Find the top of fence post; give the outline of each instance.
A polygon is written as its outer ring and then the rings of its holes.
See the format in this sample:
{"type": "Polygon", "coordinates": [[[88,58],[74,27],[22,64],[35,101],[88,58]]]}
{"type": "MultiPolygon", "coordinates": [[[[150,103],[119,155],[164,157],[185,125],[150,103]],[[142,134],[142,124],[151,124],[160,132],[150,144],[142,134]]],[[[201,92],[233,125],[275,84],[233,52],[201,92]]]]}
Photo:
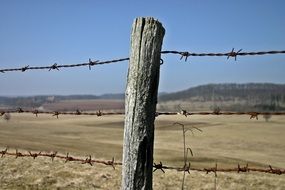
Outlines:
{"type": "Polygon", "coordinates": [[[132,26],[131,43],[130,58],[127,82],[125,107],[126,112],[125,114],[123,158],[122,185],[122,189],[152,189],[153,152],[154,130],[154,126],[159,78],[161,47],[165,31],[161,23],[153,18],[148,17],[146,18],[136,18],[132,26]]]}

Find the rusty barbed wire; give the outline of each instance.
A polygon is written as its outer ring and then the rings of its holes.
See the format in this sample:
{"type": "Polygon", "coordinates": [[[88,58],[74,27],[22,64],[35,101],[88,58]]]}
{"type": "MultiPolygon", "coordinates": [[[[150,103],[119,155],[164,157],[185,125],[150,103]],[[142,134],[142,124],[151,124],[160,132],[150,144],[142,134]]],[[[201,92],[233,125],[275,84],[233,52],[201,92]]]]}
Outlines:
{"type": "MultiPolygon", "coordinates": [[[[88,62],[87,62],[76,64],[65,64],[59,65],[55,63],[49,66],[29,66],[29,65],[18,68],[16,68],[0,69],[0,73],[10,72],[15,71],[19,71],[24,72],[28,70],[49,70],[47,71],[56,70],[60,70],[60,68],[70,68],[77,67],[88,66],[90,71],[92,66],[106,64],[120,62],[129,60],[129,58],[120,58],[122,59],[117,59],[105,61],[98,61],[100,60],[92,61],[90,58],[88,62]]],[[[239,56],[249,56],[262,55],[283,54],[285,53],[285,50],[273,51],[269,51],[249,52],[242,52],[241,53],[242,49],[235,51],[233,47],[230,52],[224,53],[196,53],[185,51],[161,51],[161,54],[177,54],[181,55],[180,60],[184,58],[185,62],[189,56],[226,56],[228,60],[231,57],[235,58],[236,61],[238,55],[239,56]]],[[[163,64],[163,60],[161,58],[159,63],[163,64]]]]}
{"type": "Polygon", "coordinates": [[[285,52],[285,50],[277,51],[268,51],[250,52],[240,52],[243,50],[241,49],[237,51],[234,51],[234,48],[231,48],[233,49],[229,52],[225,53],[196,53],[185,51],[161,51],[161,54],[177,54],[181,55],[180,60],[184,58],[186,58],[183,60],[187,61],[187,58],[190,56],[226,56],[228,60],[231,57],[235,58],[236,61],[238,55],[239,56],[247,56],[264,55],[280,54],[284,54],[285,52]]]}
{"type": "Polygon", "coordinates": [[[120,58],[122,59],[117,59],[105,61],[101,61],[95,60],[97,61],[91,61],[93,60],[89,59],[89,62],[82,63],[78,64],[66,64],[60,65],[56,63],[53,64],[49,66],[36,66],[30,67],[29,65],[22,67],[18,68],[4,69],[0,69],[0,73],[10,72],[15,71],[19,71],[24,72],[28,70],[47,70],[49,71],[54,70],[58,70],[61,68],[70,68],[77,67],[88,66],[90,71],[91,69],[91,67],[96,65],[100,65],[113,63],[125,61],[129,60],[129,58],[120,58]]]}
{"type": "MultiPolygon", "coordinates": [[[[64,155],[60,154],[57,152],[49,152],[51,153],[40,151],[37,152],[35,151],[32,152],[30,151],[25,152],[27,153],[21,152],[17,149],[13,152],[9,152],[7,147],[4,150],[0,151],[1,158],[8,156],[17,158],[24,157],[31,158],[35,160],[40,157],[46,157],[50,158],[52,162],[56,159],[59,159],[65,161],[62,163],[73,162],[79,162],[82,164],[87,164],[91,166],[94,164],[101,164],[111,166],[115,169],[115,166],[121,166],[123,162],[116,162],[113,156],[111,160],[106,160],[92,159],[91,155],[89,155],[85,158],[74,157],[67,153],[64,155]]],[[[154,168],[153,172],[156,172],[158,170],[165,173],[166,170],[175,170],[179,172],[188,172],[190,175],[190,171],[204,172],[209,173],[214,172],[212,173],[223,172],[234,172],[238,173],[251,172],[257,172],[281,175],[285,174],[285,169],[278,168],[274,168],[270,165],[268,165],[268,168],[259,168],[249,167],[248,164],[242,168],[238,163],[238,167],[228,168],[221,168],[217,167],[209,168],[199,168],[191,167],[190,164],[188,166],[178,167],[169,166],[165,165],[160,161],[158,165],[154,163],[153,168],[154,168]]]]}
{"type": "Polygon", "coordinates": [[[185,110],[181,110],[181,112],[157,112],[156,116],[163,115],[184,115],[185,117],[193,115],[249,115],[251,120],[252,119],[255,118],[257,121],[259,115],[274,115],[276,116],[285,115],[285,112],[219,112],[215,111],[211,112],[189,112],[185,110]]]}
{"type": "MultiPolygon", "coordinates": [[[[25,110],[22,108],[18,108],[16,109],[0,110],[0,116],[2,116],[6,113],[31,113],[36,115],[37,118],[39,114],[50,114],[58,118],[60,114],[61,115],[73,115],[77,116],[82,115],[90,115],[90,116],[94,115],[100,117],[98,116],[111,115],[123,115],[126,113],[124,112],[104,112],[100,110],[99,110],[95,112],[85,112],[81,111],[78,109],[75,111],[64,112],[58,111],[40,111],[36,109],[34,110],[25,110]]],[[[280,116],[285,115],[285,112],[223,112],[219,111],[207,112],[189,112],[185,110],[181,110],[181,112],[157,112],[155,113],[156,117],[160,116],[161,115],[184,115],[185,117],[193,115],[249,115],[251,119],[255,119],[254,118],[258,120],[258,116],[261,115],[271,115],[280,116]]]]}
{"type": "Polygon", "coordinates": [[[122,165],[122,163],[120,162],[115,162],[114,156],[111,160],[103,160],[93,159],[92,160],[91,155],[87,156],[85,159],[71,156],[67,152],[66,156],[62,155],[59,155],[58,152],[44,153],[42,151],[33,153],[30,151],[28,151],[28,153],[19,152],[17,148],[15,152],[8,152],[8,148],[7,148],[2,151],[0,151],[1,158],[2,158],[7,155],[8,156],[14,156],[15,158],[24,157],[30,157],[34,159],[34,160],[39,157],[47,157],[51,158],[51,161],[54,161],[55,158],[59,159],[64,160],[64,163],[71,162],[81,162],[81,164],[88,164],[92,166],[96,163],[101,164],[112,166],[115,170],[115,166],[118,165],[122,165]]]}
{"type": "Polygon", "coordinates": [[[49,114],[57,118],[59,118],[59,115],[73,115],[77,116],[81,115],[98,116],[98,117],[106,115],[123,115],[126,113],[122,112],[103,112],[100,110],[99,110],[95,112],[83,112],[77,109],[75,112],[69,112],[51,111],[40,111],[36,109],[34,110],[23,110],[22,108],[18,108],[14,110],[0,110],[0,116],[2,116],[6,113],[33,113],[37,118],[39,114],[49,114]]]}
{"type": "Polygon", "coordinates": [[[268,165],[268,168],[259,168],[249,167],[248,164],[246,166],[242,167],[238,164],[238,166],[237,167],[229,168],[219,168],[216,163],[215,167],[205,168],[199,168],[191,167],[190,164],[188,166],[180,167],[175,167],[164,165],[163,165],[161,161],[160,164],[152,166],[157,170],[155,170],[153,171],[160,170],[175,170],[179,172],[183,172],[185,171],[189,173],[191,171],[206,172],[206,174],[213,172],[216,176],[217,174],[217,172],[234,172],[239,173],[250,172],[254,172],[267,173],[279,175],[285,174],[285,169],[275,168],[274,168],[270,165],[268,165]]]}

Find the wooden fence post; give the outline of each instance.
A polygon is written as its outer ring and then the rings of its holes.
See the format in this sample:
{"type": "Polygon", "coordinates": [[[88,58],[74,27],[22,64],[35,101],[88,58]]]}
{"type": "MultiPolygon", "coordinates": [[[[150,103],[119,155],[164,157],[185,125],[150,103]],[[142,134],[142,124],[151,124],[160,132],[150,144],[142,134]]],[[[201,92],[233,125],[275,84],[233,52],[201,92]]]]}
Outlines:
{"type": "Polygon", "coordinates": [[[152,189],[153,156],[154,124],[157,100],[157,95],[159,79],[161,47],[165,31],[161,23],[150,17],[145,18],[139,18],[135,19],[132,28],[130,57],[127,82],[125,105],[124,143],[123,148],[122,188],[122,189],[135,190],[145,189],[150,190],[152,189]]]}

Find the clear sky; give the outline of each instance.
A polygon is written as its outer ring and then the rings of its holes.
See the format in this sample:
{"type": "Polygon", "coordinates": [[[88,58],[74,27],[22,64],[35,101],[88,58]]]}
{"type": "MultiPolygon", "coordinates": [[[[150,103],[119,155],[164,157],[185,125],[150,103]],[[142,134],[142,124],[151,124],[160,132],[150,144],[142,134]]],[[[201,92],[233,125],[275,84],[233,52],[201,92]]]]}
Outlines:
{"type": "MultiPolygon", "coordinates": [[[[32,0],[0,0],[0,69],[16,67],[51,65],[55,62],[59,64],[69,64],[87,62],[89,58],[100,61],[128,57],[129,53],[131,25],[135,17],[152,16],[159,20],[166,29],[162,50],[170,50],[189,51],[198,53],[205,52],[228,52],[233,48],[245,51],[252,51],[285,50],[285,0],[279,0],[195,0],[176,0],[113,1],[79,0],[48,0],[44,1],[32,0]]],[[[285,54],[277,55],[238,57],[236,62],[232,59],[228,60],[224,57],[189,57],[187,62],[180,61],[178,55],[163,55],[164,63],[161,68],[159,92],[170,92],[185,89],[202,84],[235,82],[239,83],[254,82],[262,82],[285,83],[285,54]]],[[[28,95],[51,94],[88,94],[123,93],[125,89],[128,62],[119,62],[121,63],[93,67],[90,72],[87,67],[60,69],[62,70],[49,72],[45,70],[40,71],[14,72],[0,73],[0,95],[28,95]]]]}

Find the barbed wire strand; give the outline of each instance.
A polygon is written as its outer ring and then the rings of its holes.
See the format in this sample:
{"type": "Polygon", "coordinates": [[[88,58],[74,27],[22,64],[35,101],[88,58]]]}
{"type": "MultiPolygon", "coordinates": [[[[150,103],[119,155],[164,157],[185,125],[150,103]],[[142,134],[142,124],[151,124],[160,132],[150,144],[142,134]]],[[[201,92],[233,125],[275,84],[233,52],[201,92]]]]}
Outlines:
{"type": "MultiPolygon", "coordinates": [[[[55,151],[56,152],[46,153],[41,151],[39,152],[33,152],[29,151],[26,153],[20,152],[17,148],[15,152],[9,152],[7,147],[5,150],[0,151],[1,158],[4,158],[6,156],[15,157],[16,159],[22,157],[32,158],[35,160],[39,157],[46,157],[51,158],[51,161],[55,161],[53,160],[56,159],[64,160],[64,163],[71,162],[79,162],[82,164],[88,164],[92,167],[94,163],[106,165],[108,166],[112,166],[115,170],[115,166],[119,166],[123,164],[120,162],[115,161],[114,157],[110,160],[104,160],[92,159],[92,155],[89,155],[85,158],[74,157],[72,156],[68,153],[65,155],[60,155],[55,151]]],[[[159,170],[165,173],[165,170],[175,170],[179,172],[186,172],[190,173],[190,171],[206,172],[207,174],[212,172],[216,173],[217,172],[235,172],[239,173],[248,172],[257,172],[274,174],[279,175],[285,174],[285,169],[275,168],[274,168],[270,165],[266,168],[259,168],[249,167],[248,164],[242,168],[238,163],[238,167],[228,168],[220,168],[216,167],[210,168],[206,168],[176,167],[164,165],[163,165],[161,161],[159,164],[154,163],[153,168],[154,168],[153,172],[159,170]]]]}
{"type": "Polygon", "coordinates": [[[73,115],[77,116],[82,115],[87,115],[92,116],[94,115],[100,117],[98,116],[109,115],[123,115],[126,113],[122,112],[103,112],[99,110],[100,111],[92,112],[84,112],[77,110],[74,112],[68,112],[52,111],[48,111],[30,110],[24,110],[21,108],[19,108],[15,110],[0,110],[0,116],[2,116],[6,113],[31,113],[36,115],[37,118],[39,114],[49,114],[53,116],[59,117],[59,115],[73,115]]]}
{"type": "Polygon", "coordinates": [[[40,152],[36,152],[32,153],[31,151],[28,151],[28,153],[23,153],[19,151],[16,148],[16,152],[8,152],[8,148],[4,149],[6,150],[0,151],[1,157],[2,158],[6,155],[11,156],[15,156],[15,158],[22,157],[30,157],[34,159],[35,159],[38,157],[50,157],[52,161],[56,158],[60,159],[65,160],[65,164],[67,162],[80,162],[83,164],[88,164],[92,166],[95,162],[96,163],[107,165],[111,165],[115,170],[115,166],[118,165],[122,165],[122,163],[120,162],[115,162],[115,160],[113,156],[112,160],[104,160],[92,159],[91,155],[87,156],[85,159],[73,157],[69,155],[69,153],[66,154],[66,156],[62,155],[59,155],[58,152],[46,153],[40,152]]]}
{"type": "Polygon", "coordinates": [[[126,61],[130,59],[128,58],[120,58],[122,59],[117,59],[105,61],[101,61],[101,62],[97,60],[96,61],[92,61],[90,58],[88,63],[72,64],[59,65],[56,63],[50,66],[38,66],[40,67],[33,66],[35,67],[26,66],[19,68],[5,69],[1,69],[0,72],[2,73],[15,71],[19,71],[24,72],[28,70],[50,70],[48,71],[54,70],[58,70],[61,68],[70,68],[77,67],[88,66],[90,70],[92,66],[99,65],[114,63],[119,62],[126,61]]]}
{"type": "Polygon", "coordinates": [[[180,111],[182,112],[156,112],[157,116],[162,115],[184,115],[185,117],[193,115],[228,115],[249,115],[250,117],[250,119],[254,119],[254,118],[258,120],[258,115],[273,115],[278,116],[285,115],[285,112],[253,112],[255,111],[247,112],[215,112],[217,111],[209,112],[189,112],[185,110],[180,111]]]}
{"type": "Polygon", "coordinates": [[[285,52],[285,50],[277,51],[268,51],[250,52],[240,52],[243,50],[241,49],[237,51],[234,51],[234,48],[232,48],[231,52],[223,53],[196,53],[185,51],[163,51],[160,53],[165,54],[177,54],[181,55],[180,59],[181,59],[185,58],[185,62],[189,56],[227,56],[227,59],[231,58],[229,57],[234,57],[236,61],[238,55],[239,56],[248,56],[265,55],[280,54],[284,54],[285,52]]]}
{"type": "MultiPolygon", "coordinates": [[[[32,67],[28,65],[23,67],[17,68],[0,69],[0,73],[10,72],[15,71],[19,71],[24,72],[28,70],[50,70],[48,71],[54,70],[58,70],[61,68],[70,68],[77,67],[88,66],[90,71],[92,66],[99,65],[107,64],[125,61],[129,60],[129,58],[120,58],[122,59],[117,59],[105,61],[92,61],[90,58],[88,62],[76,64],[65,64],[59,65],[55,63],[49,66],[41,66],[35,67],[37,66],[32,66],[32,67]]],[[[227,59],[231,58],[229,57],[234,57],[236,61],[238,55],[239,56],[249,56],[262,55],[283,54],[285,53],[285,50],[275,51],[269,51],[249,52],[240,52],[243,50],[234,51],[234,47],[231,52],[223,53],[196,53],[185,51],[161,51],[161,54],[177,54],[181,55],[181,59],[185,58],[185,62],[189,56],[227,56],[227,59]]]]}
{"type": "MultiPolygon", "coordinates": [[[[0,110],[0,116],[2,116],[6,113],[31,113],[36,115],[37,116],[40,114],[50,114],[57,117],[57,119],[59,115],[73,115],[77,116],[82,115],[87,115],[91,116],[93,115],[97,116],[112,115],[123,115],[126,113],[124,112],[103,112],[99,110],[100,111],[94,112],[83,112],[79,110],[77,110],[74,112],[70,112],[50,111],[40,111],[36,109],[37,110],[25,110],[21,108],[17,108],[19,109],[11,110],[0,110]]],[[[255,119],[254,118],[258,120],[258,115],[273,115],[278,116],[285,115],[285,112],[219,112],[221,111],[217,112],[216,111],[212,112],[189,112],[185,110],[180,111],[182,112],[156,112],[156,116],[165,115],[184,115],[185,117],[193,115],[244,115],[249,115],[251,119],[255,119]]]]}

